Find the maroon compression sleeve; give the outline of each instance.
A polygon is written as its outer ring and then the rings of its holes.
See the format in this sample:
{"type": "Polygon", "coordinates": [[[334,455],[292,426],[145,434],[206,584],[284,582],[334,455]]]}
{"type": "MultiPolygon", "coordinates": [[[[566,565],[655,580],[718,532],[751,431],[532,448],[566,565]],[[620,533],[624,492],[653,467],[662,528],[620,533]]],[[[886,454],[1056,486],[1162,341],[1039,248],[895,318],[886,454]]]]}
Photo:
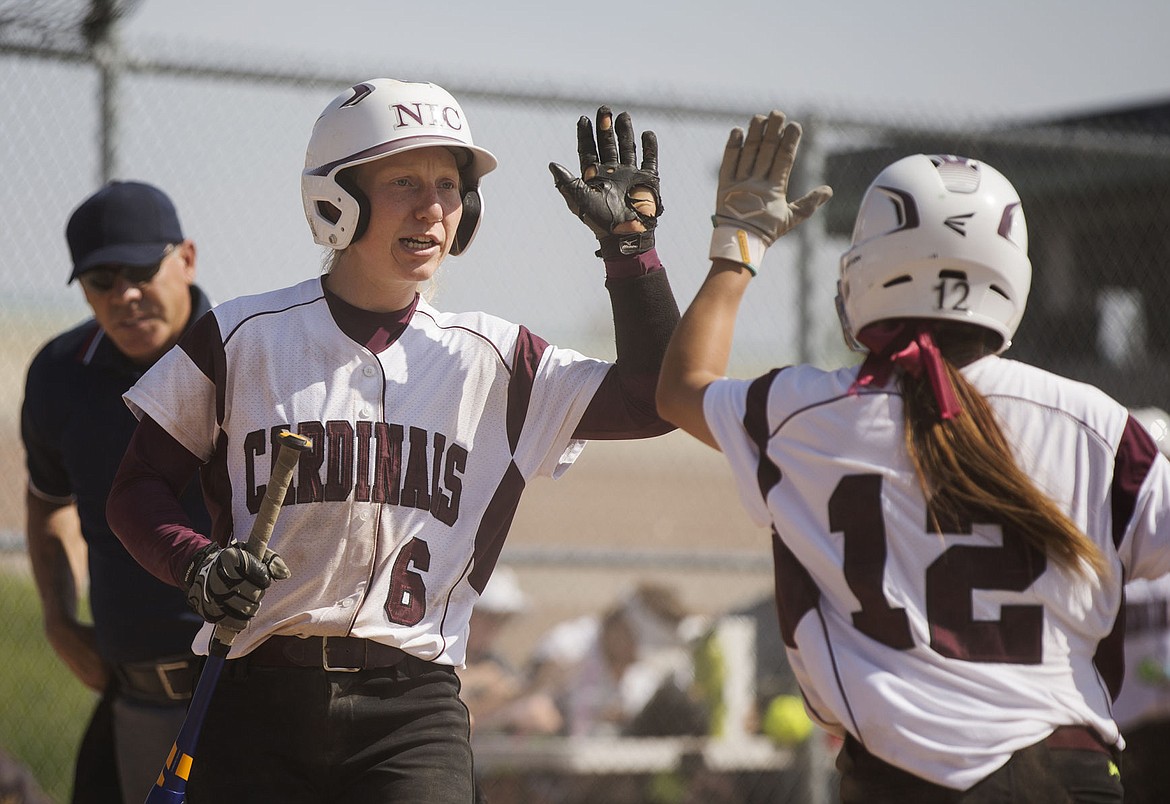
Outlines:
{"type": "Polygon", "coordinates": [[[613,310],[617,359],[595,394],[573,435],[582,439],[626,439],[651,437],[669,432],[675,428],[659,417],[656,410],[655,393],[660,366],[669,340],[680,318],[678,306],[656,251],[652,250],[634,257],[606,260],[608,288],[613,310]]]}
{"type": "Polygon", "coordinates": [[[200,467],[199,459],[183,447],[149,417],[145,417],[137,427],[116,475],[107,504],[107,520],[130,554],[146,569],[166,583],[181,587],[183,574],[195,553],[209,542],[207,537],[195,531],[180,502],[179,494],[200,467]]]}

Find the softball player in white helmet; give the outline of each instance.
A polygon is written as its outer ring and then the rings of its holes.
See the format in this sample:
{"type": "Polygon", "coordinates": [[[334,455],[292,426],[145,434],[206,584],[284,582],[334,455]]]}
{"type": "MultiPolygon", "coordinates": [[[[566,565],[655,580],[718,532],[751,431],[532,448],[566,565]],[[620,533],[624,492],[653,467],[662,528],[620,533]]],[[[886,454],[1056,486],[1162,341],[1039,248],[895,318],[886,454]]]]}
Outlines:
{"type": "Polygon", "coordinates": [[[125,395],[141,421],[108,505],[110,523],[133,555],[157,576],[186,590],[192,607],[208,622],[194,646],[206,652],[212,622],[239,631],[204,724],[187,790],[188,801],[361,802],[409,801],[466,804],[474,798],[468,721],[454,669],[464,663],[470,615],[495,566],[522,492],[533,477],[557,477],[571,465],[589,438],[644,439],[673,429],[657,416],[652,395],[662,354],[680,314],[652,242],[660,204],[655,135],[645,131],[638,164],[631,118],[599,108],[596,129],[586,116],[576,123],[581,176],[551,163],[554,182],[569,206],[597,235],[613,305],[618,357],[613,364],[551,345],[526,328],[488,314],[441,312],[418,294],[447,256],[466,251],[482,218],[481,179],[496,167],[496,157],[475,143],[461,104],[435,84],[376,79],[353,85],[329,103],[313,128],[302,178],[302,199],[313,238],[334,251],[326,274],[300,284],[219,305],[125,395]],[[269,476],[276,432],[287,428],[311,438],[263,560],[248,555],[233,538],[249,531],[269,476]],[[173,493],[198,468],[214,515],[212,533],[197,533],[178,516],[173,493]]]}
{"type": "Polygon", "coordinates": [[[1020,199],[1005,177],[984,162],[960,157],[913,155],[879,173],[862,201],[851,248],[842,258],[838,302],[846,333],[867,355],[862,365],[831,371],[799,364],[745,380],[725,378],[737,308],[768,245],[814,212],[832,193],[823,186],[790,203],[786,188],[801,132],[779,112],[754,117],[747,132],[732,130],[720,172],[710,272],[667,349],[657,396],[661,415],[726,455],[749,515],[772,531],[782,635],[811,718],[842,739],[840,800],[858,802],[1122,801],[1117,752],[1124,745],[1110,708],[1122,676],[1122,584],[1127,577],[1156,577],[1170,571],[1170,464],[1126,408],[1099,390],[999,356],[1010,343],[1025,307],[1031,271],[1020,199]]]}

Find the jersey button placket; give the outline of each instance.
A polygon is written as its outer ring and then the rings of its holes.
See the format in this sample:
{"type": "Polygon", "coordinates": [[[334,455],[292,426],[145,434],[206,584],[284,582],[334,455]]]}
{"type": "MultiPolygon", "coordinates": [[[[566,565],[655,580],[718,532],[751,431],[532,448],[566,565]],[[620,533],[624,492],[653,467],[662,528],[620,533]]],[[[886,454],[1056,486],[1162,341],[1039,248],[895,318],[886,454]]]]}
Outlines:
{"type": "MultiPolygon", "coordinates": [[[[357,412],[358,418],[368,420],[373,418],[374,412],[373,408],[369,401],[377,395],[380,395],[380,381],[379,379],[377,388],[374,383],[370,383],[369,391],[357,399],[358,408],[357,412]]],[[[379,376],[379,369],[373,365],[367,364],[361,367],[361,373],[365,378],[373,379],[379,376]]]]}

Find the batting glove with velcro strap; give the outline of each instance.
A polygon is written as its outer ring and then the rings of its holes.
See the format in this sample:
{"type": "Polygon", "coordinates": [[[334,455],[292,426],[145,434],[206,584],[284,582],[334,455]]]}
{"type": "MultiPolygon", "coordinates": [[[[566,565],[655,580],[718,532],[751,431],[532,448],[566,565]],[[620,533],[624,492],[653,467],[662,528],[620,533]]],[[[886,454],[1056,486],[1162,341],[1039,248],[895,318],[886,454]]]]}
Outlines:
{"type": "Polygon", "coordinates": [[[241,544],[233,543],[224,549],[212,542],[195,554],[184,575],[188,605],[206,621],[235,632],[243,630],[259,608],[263,595],[274,579],[279,580],[289,578],[292,573],[281,557],[271,550],[266,550],[263,559],[251,554],[241,544]]]}
{"type": "Polygon", "coordinates": [[[786,123],[784,113],[774,110],[767,116],[756,114],[750,122],[746,138],[741,128],[733,128],[728,139],[720,169],[711,243],[709,256],[743,264],[755,276],[766,249],[779,238],[809,217],[832,196],[831,187],[821,185],[793,202],[787,200],[788,184],[802,132],[799,123],[786,123]]]}
{"type": "Polygon", "coordinates": [[[576,178],[563,166],[555,162],[548,164],[556,186],[572,212],[592,230],[601,245],[596,256],[608,259],[644,253],[654,246],[654,229],[664,208],[661,200],[658,170],[658,143],[653,131],[644,131],[641,136],[643,159],[638,168],[633,126],[629,113],[622,112],[615,120],[608,106],[598,108],[596,138],[589,118],[582,115],[577,124],[578,153],[582,175],[576,178]]]}

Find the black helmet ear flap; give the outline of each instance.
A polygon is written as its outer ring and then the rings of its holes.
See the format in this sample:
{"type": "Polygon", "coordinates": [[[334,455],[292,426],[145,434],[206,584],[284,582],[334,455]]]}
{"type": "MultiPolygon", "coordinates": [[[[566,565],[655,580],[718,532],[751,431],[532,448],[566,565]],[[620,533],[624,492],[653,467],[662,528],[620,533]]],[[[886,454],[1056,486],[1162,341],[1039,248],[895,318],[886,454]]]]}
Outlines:
{"type": "Polygon", "coordinates": [[[471,185],[465,190],[462,201],[463,205],[462,217],[456,232],[454,242],[449,253],[456,256],[464,252],[471,242],[478,228],[482,212],[483,202],[477,186],[471,185]]]}

